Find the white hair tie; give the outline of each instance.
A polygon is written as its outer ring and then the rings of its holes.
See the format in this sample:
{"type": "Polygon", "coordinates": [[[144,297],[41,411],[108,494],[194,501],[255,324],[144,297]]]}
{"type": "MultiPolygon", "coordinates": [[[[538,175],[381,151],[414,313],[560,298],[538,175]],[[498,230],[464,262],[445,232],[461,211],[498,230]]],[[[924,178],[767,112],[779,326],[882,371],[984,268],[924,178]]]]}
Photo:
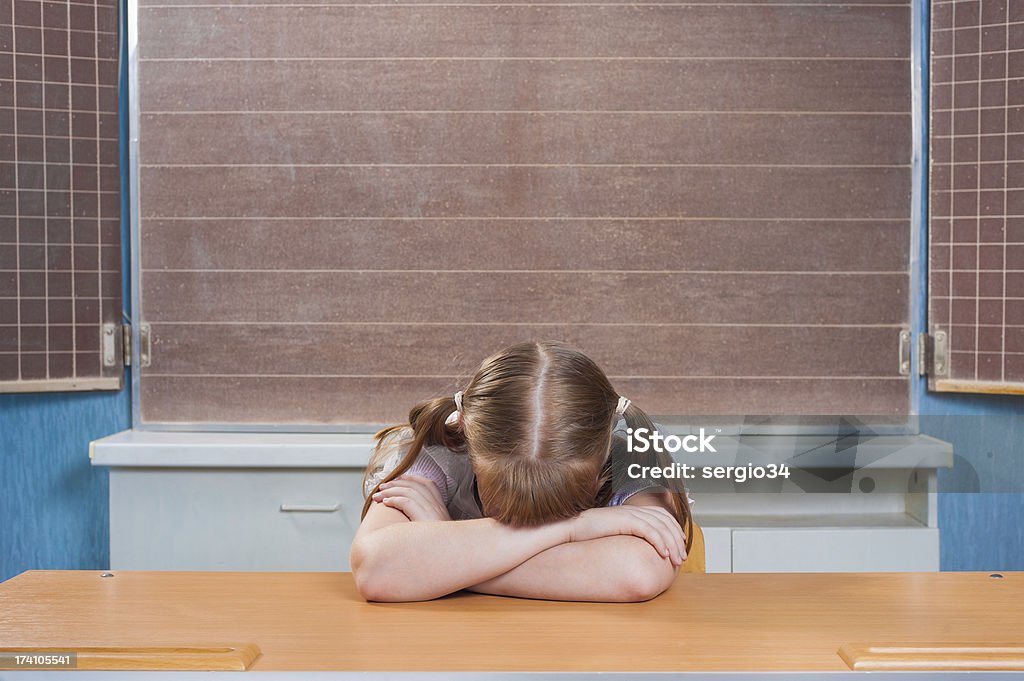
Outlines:
{"type": "Polygon", "coordinates": [[[445,420],[445,424],[449,426],[454,426],[458,424],[461,413],[463,409],[462,399],[463,397],[463,391],[459,391],[454,394],[454,400],[456,408],[445,420]]]}
{"type": "Polygon", "coordinates": [[[631,401],[623,396],[619,396],[618,403],[614,413],[620,414],[624,414],[626,410],[630,405],[631,401]]]}

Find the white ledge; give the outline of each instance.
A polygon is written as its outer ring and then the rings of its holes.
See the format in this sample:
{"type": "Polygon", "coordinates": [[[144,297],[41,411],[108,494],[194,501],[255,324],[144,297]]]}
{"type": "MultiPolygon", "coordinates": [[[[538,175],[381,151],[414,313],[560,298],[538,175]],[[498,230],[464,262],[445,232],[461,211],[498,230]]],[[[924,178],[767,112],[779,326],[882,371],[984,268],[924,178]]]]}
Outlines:
{"type": "Polygon", "coordinates": [[[96,466],[133,467],[242,467],[365,468],[373,444],[373,435],[369,433],[262,433],[151,431],[127,430],[90,443],[90,460],[96,466]]]}
{"type": "MultiPolygon", "coordinates": [[[[89,453],[92,465],[116,467],[259,468],[364,468],[373,445],[373,435],[369,433],[278,433],[152,431],[128,430],[91,442],[89,453]]],[[[715,439],[716,453],[679,453],[674,457],[681,463],[720,466],[754,463],[761,464],[784,462],[806,468],[871,468],[904,469],[952,467],[953,451],[950,444],[926,435],[880,435],[840,438],[828,435],[760,435],[739,437],[719,434],[715,439]]]]}

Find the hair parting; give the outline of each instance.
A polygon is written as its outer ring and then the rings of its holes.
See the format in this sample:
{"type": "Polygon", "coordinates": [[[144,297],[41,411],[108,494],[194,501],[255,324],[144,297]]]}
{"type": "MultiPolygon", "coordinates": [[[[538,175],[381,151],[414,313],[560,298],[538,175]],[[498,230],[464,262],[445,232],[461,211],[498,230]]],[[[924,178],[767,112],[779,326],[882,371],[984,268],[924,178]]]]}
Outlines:
{"type": "MultiPolygon", "coordinates": [[[[672,465],[669,453],[630,453],[625,439],[615,433],[620,416],[628,428],[656,428],[647,413],[617,393],[602,370],[585,354],[563,343],[548,341],[516,344],[487,358],[460,395],[461,406],[453,394],[419,403],[410,411],[408,423],[383,429],[375,435],[376,444],[364,477],[364,486],[397,451],[402,454],[397,464],[368,494],[361,513],[365,516],[381,483],[395,479],[408,471],[425,447],[439,445],[470,457],[484,514],[512,526],[530,526],[570,518],[587,509],[607,504],[616,490],[629,486],[628,465],[661,466],[672,465]],[[458,418],[448,419],[457,410],[458,418]]],[[[685,532],[687,551],[692,543],[693,521],[681,481],[665,480],[658,483],[670,499],[671,511],[685,532]]]]}

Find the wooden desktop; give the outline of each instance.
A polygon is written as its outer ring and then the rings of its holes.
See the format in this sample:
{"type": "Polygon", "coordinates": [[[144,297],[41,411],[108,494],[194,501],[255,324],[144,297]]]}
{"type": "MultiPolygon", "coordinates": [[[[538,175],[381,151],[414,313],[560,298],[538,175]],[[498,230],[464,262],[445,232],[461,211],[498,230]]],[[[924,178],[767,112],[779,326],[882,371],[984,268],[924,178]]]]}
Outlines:
{"type": "Polygon", "coordinates": [[[547,602],[462,593],[427,603],[366,603],[360,598],[349,573],[271,573],[28,571],[0,585],[0,651],[78,651],[78,669],[424,671],[848,671],[852,669],[893,670],[1024,670],[1024,573],[891,573],[681,574],[670,590],[650,602],[629,604],[547,602]]]}

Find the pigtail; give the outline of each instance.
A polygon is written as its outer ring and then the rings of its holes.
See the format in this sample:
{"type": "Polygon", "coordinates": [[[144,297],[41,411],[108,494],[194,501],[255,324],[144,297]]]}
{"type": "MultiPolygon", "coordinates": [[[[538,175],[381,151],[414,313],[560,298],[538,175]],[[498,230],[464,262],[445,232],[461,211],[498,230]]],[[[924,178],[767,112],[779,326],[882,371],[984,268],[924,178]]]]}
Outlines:
{"type": "Polygon", "coordinates": [[[464,449],[465,441],[460,422],[446,423],[447,419],[456,409],[454,397],[449,395],[419,403],[411,409],[408,423],[389,427],[377,432],[374,438],[376,443],[363,477],[363,488],[366,494],[361,516],[365,517],[372,503],[372,495],[378,491],[382,483],[390,481],[402,475],[410,468],[425,446],[440,445],[453,450],[464,449]],[[402,458],[388,474],[376,481],[372,488],[367,491],[367,485],[382,469],[390,458],[397,455],[402,458]]]}
{"type": "MultiPolygon", "coordinates": [[[[629,451],[627,432],[619,433],[615,430],[619,415],[617,411],[612,418],[612,433],[609,457],[612,484],[611,490],[624,489],[637,481],[629,477],[628,471],[631,464],[654,467],[671,467],[674,463],[671,454],[665,451],[658,452],[652,447],[646,452],[629,451]]],[[[656,483],[668,493],[673,514],[683,530],[686,538],[686,549],[688,553],[693,543],[693,520],[683,481],[677,478],[663,478],[656,483]]],[[[630,401],[621,415],[627,428],[635,432],[640,429],[646,429],[651,432],[658,430],[652,419],[640,408],[630,401]]]]}

